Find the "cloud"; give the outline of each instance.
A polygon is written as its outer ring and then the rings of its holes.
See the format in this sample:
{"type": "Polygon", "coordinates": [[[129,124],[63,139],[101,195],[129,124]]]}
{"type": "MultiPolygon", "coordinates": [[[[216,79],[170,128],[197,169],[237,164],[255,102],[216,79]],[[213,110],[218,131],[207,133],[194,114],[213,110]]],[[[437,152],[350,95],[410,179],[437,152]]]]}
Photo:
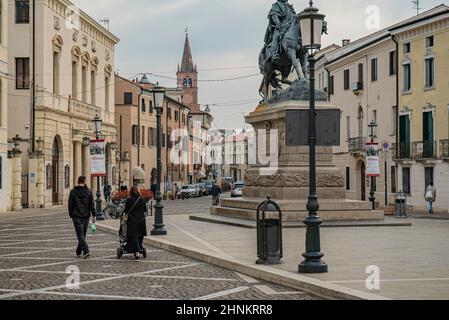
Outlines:
{"type": "MultiPolygon", "coordinates": [[[[119,36],[121,40],[116,50],[116,66],[124,76],[131,76],[139,72],[169,72],[162,75],[175,77],[176,68],[181,59],[184,42],[184,28],[189,27],[194,61],[198,64],[199,69],[245,66],[257,66],[259,52],[262,47],[267,24],[267,14],[275,0],[95,0],[71,0],[78,6],[97,20],[106,17],[110,17],[111,31],[119,36]]],[[[334,43],[340,44],[342,39],[348,38],[353,41],[375,31],[367,28],[365,22],[367,18],[366,7],[372,5],[378,6],[380,10],[380,28],[385,27],[415,14],[410,1],[372,0],[319,0],[314,3],[326,17],[329,27],[329,34],[323,38],[323,45],[334,43]]],[[[202,104],[218,102],[253,99],[258,100],[259,77],[235,81],[215,83],[200,83],[199,99],[202,104]]],[[[229,128],[237,125],[242,126],[243,120],[238,114],[252,110],[255,104],[229,107],[213,107],[216,125],[229,128]]],[[[219,79],[239,76],[258,72],[257,68],[200,72],[200,79],[219,79]]],[[[297,12],[308,6],[308,0],[290,0],[297,12]]],[[[429,0],[421,4],[426,10],[440,4],[442,0],[429,0]]],[[[175,86],[176,81],[159,79],[162,85],[175,86]]]]}

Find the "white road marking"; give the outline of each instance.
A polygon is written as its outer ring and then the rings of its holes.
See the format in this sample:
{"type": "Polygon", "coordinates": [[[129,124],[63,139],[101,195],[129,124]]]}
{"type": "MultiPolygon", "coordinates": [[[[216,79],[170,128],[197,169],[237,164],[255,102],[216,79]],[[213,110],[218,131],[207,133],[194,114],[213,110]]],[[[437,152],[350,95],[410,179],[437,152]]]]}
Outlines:
{"type": "Polygon", "coordinates": [[[235,260],[235,258],[203,239],[185,230],[174,223],[172,222],[171,222],[167,224],[170,224],[179,231],[185,234],[191,238],[197,241],[206,247],[212,250],[213,251],[233,260],[235,260]]]}
{"type": "MultiPolygon", "coordinates": [[[[48,225],[41,225],[43,226],[26,227],[11,229],[0,229],[0,233],[4,233],[6,231],[17,231],[26,230],[43,229],[48,229],[50,226],[48,225]]],[[[51,228],[60,227],[65,227],[68,225],[66,224],[61,224],[57,225],[52,225],[51,224],[51,228]]]]}
{"type": "MultiPolygon", "coordinates": [[[[38,265],[33,265],[21,267],[6,269],[0,269],[0,272],[14,272],[22,270],[31,268],[35,268],[51,266],[60,265],[85,261],[91,261],[96,259],[92,258],[91,258],[87,260],[83,260],[83,259],[78,258],[75,260],[70,260],[53,263],[44,264],[38,265]]],[[[104,259],[107,258],[112,258],[116,256],[105,256],[100,258],[104,259]]]]}
{"type": "MultiPolygon", "coordinates": [[[[240,281],[235,279],[219,278],[191,277],[193,276],[174,276],[152,275],[139,275],[135,277],[147,278],[168,279],[191,280],[217,281],[220,282],[235,282],[240,281]]],[[[68,274],[64,271],[56,271],[34,270],[18,270],[17,273],[25,273],[48,274],[68,274]]],[[[86,275],[99,276],[115,276],[124,275],[119,273],[101,272],[102,273],[96,272],[80,272],[80,276],[86,275]]]]}
{"type": "Polygon", "coordinates": [[[207,295],[193,299],[194,300],[207,300],[224,296],[248,290],[249,288],[250,287],[242,286],[244,287],[240,287],[228,290],[222,291],[215,293],[207,295]]]}
{"type": "Polygon", "coordinates": [[[263,294],[268,295],[291,295],[302,294],[306,294],[303,292],[298,291],[296,292],[279,292],[266,285],[255,285],[254,288],[255,288],[262,292],[263,294]]]}
{"type": "MultiPolygon", "coordinates": [[[[191,263],[193,264],[165,268],[147,271],[128,274],[121,275],[110,277],[82,282],[79,283],[80,286],[83,285],[98,283],[108,281],[121,279],[136,276],[148,274],[173,270],[191,267],[195,266],[204,264],[202,263],[191,263]]],[[[49,287],[31,290],[25,290],[20,293],[12,293],[0,295],[0,299],[6,299],[26,294],[30,294],[61,289],[66,289],[66,284],[62,285],[49,287]]]]}
{"type": "MultiPolygon", "coordinates": [[[[170,299],[153,298],[135,297],[130,296],[110,295],[87,294],[81,293],[76,293],[49,291],[46,291],[42,292],[35,292],[32,294],[54,295],[65,296],[69,296],[90,298],[94,298],[98,300],[99,298],[103,298],[115,300],[172,300],[170,299]]],[[[25,291],[17,290],[8,290],[0,289],[0,293],[1,292],[20,293],[25,291]]]]}
{"type": "Polygon", "coordinates": [[[248,283],[254,284],[255,283],[259,283],[260,281],[249,276],[236,272],[234,272],[235,274],[243,280],[248,283]]]}
{"type": "MultiPolygon", "coordinates": [[[[61,250],[70,250],[76,247],[74,246],[69,246],[71,247],[57,248],[52,248],[41,250],[36,251],[20,252],[9,254],[0,255],[0,258],[18,256],[28,254],[32,254],[39,253],[56,251],[61,250]]],[[[99,243],[91,245],[90,246],[91,248],[103,245],[117,243],[115,242],[107,242],[103,243],[99,243]]],[[[98,249],[101,250],[105,250],[114,251],[117,249],[98,249]]],[[[10,247],[7,249],[16,249],[19,247],[10,247]]]]}

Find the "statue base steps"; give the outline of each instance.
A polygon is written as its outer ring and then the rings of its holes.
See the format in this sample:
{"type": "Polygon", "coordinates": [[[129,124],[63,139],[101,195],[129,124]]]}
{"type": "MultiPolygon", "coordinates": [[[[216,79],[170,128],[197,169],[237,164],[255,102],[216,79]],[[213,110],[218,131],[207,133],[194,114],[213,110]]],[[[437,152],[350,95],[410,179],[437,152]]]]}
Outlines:
{"type": "MultiPolygon", "coordinates": [[[[384,212],[379,210],[371,211],[371,203],[351,200],[319,200],[320,208],[318,214],[323,221],[356,221],[385,220],[384,212]]],[[[233,198],[221,200],[221,207],[211,207],[211,214],[215,216],[229,217],[255,221],[256,219],[256,210],[259,204],[265,200],[264,198],[233,198]]],[[[284,222],[300,222],[304,220],[308,213],[306,209],[307,200],[281,200],[276,201],[281,208],[284,222]]]]}

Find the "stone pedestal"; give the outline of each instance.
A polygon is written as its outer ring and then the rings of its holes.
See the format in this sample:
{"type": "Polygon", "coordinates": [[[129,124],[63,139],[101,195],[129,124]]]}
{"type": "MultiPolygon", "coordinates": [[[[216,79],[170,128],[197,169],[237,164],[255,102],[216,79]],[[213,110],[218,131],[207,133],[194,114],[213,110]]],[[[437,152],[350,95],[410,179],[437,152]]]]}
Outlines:
{"type": "MultiPolygon", "coordinates": [[[[223,201],[221,207],[211,209],[212,214],[217,215],[255,220],[255,210],[258,204],[269,196],[279,204],[283,212],[283,219],[287,221],[302,221],[307,215],[306,205],[309,192],[309,146],[286,146],[286,137],[285,119],[287,110],[309,109],[309,101],[285,101],[271,104],[262,104],[246,117],[246,122],[252,125],[258,139],[269,139],[271,130],[277,130],[278,148],[277,153],[278,161],[269,167],[258,164],[249,166],[245,176],[245,185],[243,191],[243,199],[227,199],[223,201]],[[259,129],[268,130],[266,135],[257,134],[259,129]]],[[[342,171],[333,163],[333,147],[317,147],[316,151],[317,177],[317,193],[321,207],[319,214],[325,220],[373,220],[384,219],[383,213],[379,211],[371,211],[369,202],[351,201],[346,200],[345,179],[342,171]]],[[[326,101],[316,101],[316,109],[337,109],[326,101]]],[[[270,150],[268,141],[266,150],[270,150]]]]}

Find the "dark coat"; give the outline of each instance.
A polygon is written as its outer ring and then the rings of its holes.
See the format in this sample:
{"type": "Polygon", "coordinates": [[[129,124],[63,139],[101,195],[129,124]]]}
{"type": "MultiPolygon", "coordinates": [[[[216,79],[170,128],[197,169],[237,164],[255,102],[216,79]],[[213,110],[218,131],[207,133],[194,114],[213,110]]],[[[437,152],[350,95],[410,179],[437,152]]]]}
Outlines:
{"type": "Polygon", "coordinates": [[[69,214],[71,218],[77,217],[78,218],[89,218],[90,216],[95,217],[96,213],[93,195],[90,189],[86,186],[77,186],[70,192],[68,204],[69,214]]]}
{"type": "Polygon", "coordinates": [[[145,201],[138,195],[134,194],[127,199],[124,212],[128,213],[127,228],[127,236],[128,238],[132,237],[136,237],[147,236],[146,219],[145,217],[146,205],[145,201]],[[134,206],[133,210],[130,209],[134,206]],[[137,201],[137,203],[135,206],[134,205],[137,201]]]}

